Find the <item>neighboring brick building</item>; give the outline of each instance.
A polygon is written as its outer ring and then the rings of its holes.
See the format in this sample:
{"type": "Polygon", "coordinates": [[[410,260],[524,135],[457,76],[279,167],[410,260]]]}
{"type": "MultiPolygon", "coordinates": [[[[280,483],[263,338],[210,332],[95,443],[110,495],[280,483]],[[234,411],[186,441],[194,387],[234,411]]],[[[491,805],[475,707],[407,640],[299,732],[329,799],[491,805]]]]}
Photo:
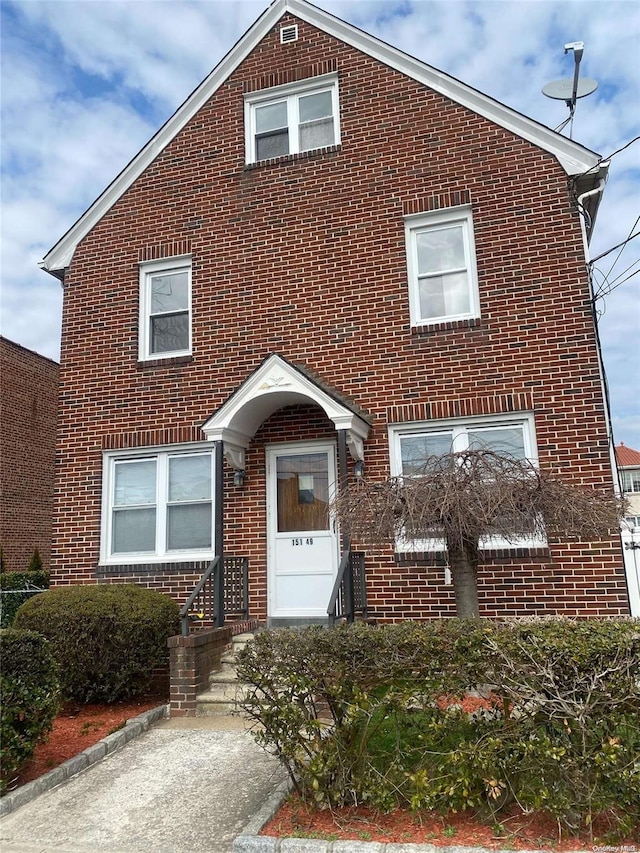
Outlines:
{"type": "MultiPolygon", "coordinates": [[[[613,488],[607,426],[585,254],[608,167],[597,154],[300,0],[276,0],[188,100],[44,259],[43,268],[64,281],[59,475],[54,544],[54,583],[137,581],[184,599],[223,540],[225,554],[249,558],[249,616],[272,621],[323,618],[339,560],[339,537],[323,511],[339,469],[352,477],[363,460],[369,480],[405,470],[425,455],[478,443],[532,458],[578,482],[613,488]]],[[[481,614],[625,614],[629,606],[619,545],[614,539],[594,544],[488,544],[479,580],[481,614]]],[[[365,561],[370,613],[381,619],[453,614],[454,598],[444,568],[431,553],[367,549],[365,561]]]]}
{"type": "Polygon", "coordinates": [[[45,568],[49,568],[50,560],[54,491],[56,429],[59,364],[0,336],[0,541],[6,571],[27,571],[36,546],[39,551],[45,568]]]}

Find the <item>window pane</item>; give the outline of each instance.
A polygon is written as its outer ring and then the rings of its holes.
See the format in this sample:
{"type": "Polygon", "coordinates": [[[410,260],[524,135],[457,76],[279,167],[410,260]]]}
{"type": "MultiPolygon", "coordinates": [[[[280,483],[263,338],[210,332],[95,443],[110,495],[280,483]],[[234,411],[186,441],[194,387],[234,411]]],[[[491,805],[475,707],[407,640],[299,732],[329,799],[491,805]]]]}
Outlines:
{"type": "Polygon", "coordinates": [[[304,151],[331,145],[335,144],[334,143],[333,119],[330,119],[305,125],[300,127],[300,150],[304,151]]]}
{"type": "Polygon", "coordinates": [[[256,138],[256,156],[258,160],[264,160],[289,154],[289,141],[288,130],[284,131],[256,138]]]}
{"type": "Polygon", "coordinates": [[[185,350],[189,349],[189,313],[162,315],[151,318],[151,353],[159,353],[185,350]]]}
{"type": "Polygon", "coordinates": [[[156,512],[155,508],[116,510],[113,513],[112,553],[123,553],[154,552],[156,548],[156,537],[155,526],[156,512]]]}
{"type": "Polygon", "coordinates": [[[313,453],[277,457],[277,504],[278,532],[326,530],[328,525],[329,479],[327,453],[313,453]]]}
{"type": "Polygon", "coordinates": [[[463,235],[463,226],[459,224],[440,228],[433,228],[416,233],[418,261],[418,271],[420,275],[440,272],[450,270],[466,269],[463,235]]]}
{"type": "Polygon", "coordinates": [[[502,428],[476,428],[467,432],[468,440],[468,445],[471,450],[491,450],[497,453],[508,455],[521,459],[525,458],[524,438],[523,431],[520,427],[506,427],[502,428]]]}
{"type": "Polygon", "coordinates": [[[428,459],[452,452],[453,432],[444,433],[427,433],[415,436],[401,436],[401,447],[402,469],[404,474],[411,475],[423,473],[428,466],[428,459]]]}
{"type": "Polygon", "coordinates": [[[166,273],[159,275],[153,275],[151,279],[151,314],[179,311],[188,309],[188,273],[184,271],[166,273]]]}
{"type": "Polygon", "coordinates": [[[303,96],[299,97],[299,119],[301,123],[308,122],[316,119],[330,117],[332,114],[332,96],[330,91],[326,91],[303,96]]]}
{"type": "Polygon", "coordinates": [[[211,506],[210,502],[202,504],[180,505],[168,506],[167,511],[167,550],[183,550],[199,548],[210,548],[212,543],[212,529],[211,506]]]}
{"type": "Polygon", "coordinates": [[[170,502],[183,501],[210,500],[211,496],[211,454],[197,456],[169,457],[169,473],[168,498],[170,502]]]}
{"type": "Polygon", "coordinates": [[[255,115],[256,125],[256,132],[260,134],[278,129],[286,128],[288,124],[287,113],[287,104],[285,100],[280,102],[256,107],[255,115]]]}
{"type": "Polygon", "coordinates": [[[154,458],[148,460],[138,460],[130,462],[116,462],[114,468],[114,506],[156,504],[156,462],[154,458]]]}
{"type": "Polygon", "coordinates": [[[419,279],[420,315],[421,319],[470,313],[470,297],[467,273],[454,273],[447,275],[419,279]]]}
{"type": "Polygon", "coordinates": [[[623,490],[626,492],[640,492],[640,470],[627,470],[622,472],[623,490]]]}

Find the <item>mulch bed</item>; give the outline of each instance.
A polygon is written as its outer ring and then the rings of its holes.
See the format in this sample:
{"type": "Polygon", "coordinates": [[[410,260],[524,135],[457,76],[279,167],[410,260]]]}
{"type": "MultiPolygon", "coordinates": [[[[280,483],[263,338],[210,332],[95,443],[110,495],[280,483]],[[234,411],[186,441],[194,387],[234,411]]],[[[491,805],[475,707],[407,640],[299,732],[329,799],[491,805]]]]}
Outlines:
{"type": "MultiPolygon", "coordinates": [[[[591,850],[604,843],[597,840],[600,833],[606,834],[608,827],[601,822],[594,826],[594,840],[586,834],[574,837],[560,834],[558,824],[551,818],[541,814],[525,814],[515,806],[502,813],[499,818],[500,823],[493,826],[483,823],[470,811],[443,815],[433,812],[415,812],[399,809],[389,814],[382,814],[365,807],[355,807],[316,811],[304,803],[295,795],[291,795],[273,818],[262,830],[262,835],[281,837],[301,837],[328,840],[351,840],[405,843],[428,843],[438,846],[479,846],[491,849],[547,849],[557,851],[591,850]]],[[[632,853],[640,850],[639,839],[629,839],[615,842],[608,850],[632,853]]]]}

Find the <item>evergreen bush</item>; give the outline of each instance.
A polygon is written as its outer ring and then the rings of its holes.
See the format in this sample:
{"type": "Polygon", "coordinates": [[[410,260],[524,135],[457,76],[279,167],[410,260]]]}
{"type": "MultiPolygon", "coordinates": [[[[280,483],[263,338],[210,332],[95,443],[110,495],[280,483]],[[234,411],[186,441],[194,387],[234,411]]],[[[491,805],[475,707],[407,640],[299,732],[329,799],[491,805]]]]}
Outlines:
{"type": "Polygon", "coordinates": [[[176,602],[161,593],[134,585],[76,585],[52,589],[24,603],[16,614],[15,627],[38,631],[51,641],[53,653],[60,666],[63,697],[83,702],[113,702],[143,693],[150,685],[154,669],[168,664],[167,638],[180,631],[179,607],[176,602]]]}
{"type": "Polygon", "coordinates": [[[10,629],[0,630],[0,652],[2,663],[0,674],[0,726],[1,760],[0,787],[3,793],[18,774],[23,764],[32,756],[37,744],[50,730],[59,707],[59,685],[56,666],[49,643],[45,638],[35,632],[10,629]]]}
{"type": "Polygon", "coordinates": [[[524,808],[546,811],[568,830],[589,828],[596,816],[606,818],[618,834],[640,830],[640,624],[633,620],[550,621],[499,623],[477,620],[445,620],[375,626],[360,624],[329,630],[320,627],[263,633],[240,654],[239,676],[251,685],[242,707],[259,724],[254,736],[282,760],[303,797],[323,808],[364,803],[386,810],[399,806],[446,811],[472,808],[495,822],[501,809],[515,800],[524,808]]]}

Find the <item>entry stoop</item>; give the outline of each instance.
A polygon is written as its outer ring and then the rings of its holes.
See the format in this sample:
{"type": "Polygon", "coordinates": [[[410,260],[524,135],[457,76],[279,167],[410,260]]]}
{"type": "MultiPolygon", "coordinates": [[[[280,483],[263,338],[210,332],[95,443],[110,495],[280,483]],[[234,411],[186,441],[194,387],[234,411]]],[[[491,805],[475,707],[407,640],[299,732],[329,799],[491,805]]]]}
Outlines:
{"type": "Polygon", "coordinates": [[[238,712],[237,701],[244,688],[237,678],[236,657],[238,652],[245,648],[247,644],[253,640],[253,633],[243,633],[232,637],[232,649],[220,658],[221,668],[212,672],[209,677],[209,689],[196,697],[196,717],[231,715],[238,712]]]}

